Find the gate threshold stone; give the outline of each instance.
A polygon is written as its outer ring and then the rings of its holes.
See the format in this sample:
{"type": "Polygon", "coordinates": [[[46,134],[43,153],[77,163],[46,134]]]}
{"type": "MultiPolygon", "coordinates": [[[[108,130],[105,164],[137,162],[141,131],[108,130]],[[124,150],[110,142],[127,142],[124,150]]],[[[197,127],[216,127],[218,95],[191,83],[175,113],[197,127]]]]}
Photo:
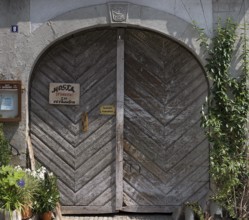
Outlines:
{"type": "Polygon", "coordinates": [[[105,216],[65,216],[64,215],[63,220],[173,220],[172,216],[170,215],[164,215],[153,214],[149,215],[123,215],[105,216]]]}

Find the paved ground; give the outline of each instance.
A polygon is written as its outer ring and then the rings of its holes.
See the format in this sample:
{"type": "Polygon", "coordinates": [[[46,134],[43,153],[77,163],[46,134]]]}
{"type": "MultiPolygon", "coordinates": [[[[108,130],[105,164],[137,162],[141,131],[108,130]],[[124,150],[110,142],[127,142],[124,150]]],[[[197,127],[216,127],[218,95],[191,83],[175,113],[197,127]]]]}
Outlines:
{"type": "Polygon", "coordinates": [[[117,215],[115,216],[82,216],[78,217],[74,216],[68,217],[63,217],[63,220],[172,220],[172,217],[169,215],[131,215],[127,216],[123,215],[117,215]]]}

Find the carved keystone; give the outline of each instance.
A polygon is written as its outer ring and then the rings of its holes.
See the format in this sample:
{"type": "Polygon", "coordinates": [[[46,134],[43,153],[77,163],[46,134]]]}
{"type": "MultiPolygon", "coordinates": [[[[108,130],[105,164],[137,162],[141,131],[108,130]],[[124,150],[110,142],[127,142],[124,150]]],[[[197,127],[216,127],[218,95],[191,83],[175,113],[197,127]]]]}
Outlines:
{"type": "Polygon", "coordinates": [[[109,8],[110,19],[111,23],[125,23],[127,22],[128,12],[128,3],[110,3],[108,4],[109,8]]]}

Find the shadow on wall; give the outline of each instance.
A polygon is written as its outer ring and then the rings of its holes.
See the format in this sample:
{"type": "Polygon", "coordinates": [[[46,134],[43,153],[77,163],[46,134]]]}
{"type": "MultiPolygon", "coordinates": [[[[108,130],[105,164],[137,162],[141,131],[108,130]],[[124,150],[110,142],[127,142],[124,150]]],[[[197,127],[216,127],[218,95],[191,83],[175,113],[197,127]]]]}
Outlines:
{"type": "Polygon", "coordinates": [[[30,1],[28,0],[17,1],[13,0],[1,0],[0,3],[0,29],[2,28],[11,27],[11,25],[14,25],[18,23],[19,22],[26,22],[30,21],[30,1]]]}

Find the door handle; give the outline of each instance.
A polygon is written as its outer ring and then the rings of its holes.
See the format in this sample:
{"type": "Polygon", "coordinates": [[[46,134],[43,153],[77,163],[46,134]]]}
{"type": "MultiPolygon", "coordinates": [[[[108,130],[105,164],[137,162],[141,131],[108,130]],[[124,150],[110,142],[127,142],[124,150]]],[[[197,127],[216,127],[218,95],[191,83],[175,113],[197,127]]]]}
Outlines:
{"type": "Polygon", "coordinates": [[[87,112],[83,112],[82,115],[82,130],[83,132],[87,132],[88,130],[88,113],[87,112]]]}

